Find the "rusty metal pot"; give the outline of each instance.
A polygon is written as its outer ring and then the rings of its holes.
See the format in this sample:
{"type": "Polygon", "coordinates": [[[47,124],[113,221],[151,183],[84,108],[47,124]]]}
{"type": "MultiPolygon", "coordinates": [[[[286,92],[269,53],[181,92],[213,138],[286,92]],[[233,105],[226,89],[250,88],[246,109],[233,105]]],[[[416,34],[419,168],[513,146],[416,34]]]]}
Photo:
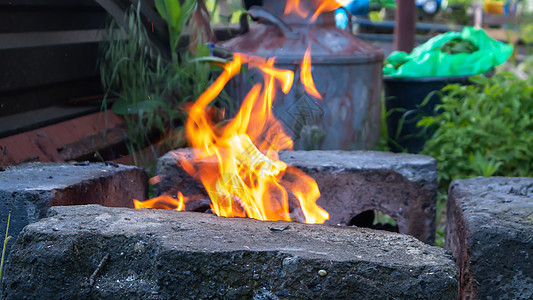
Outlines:
{"type": "MultiPolygon", "coordinates": [[[[258,20],[259,24],[251,26],[248,32],[232,39],[218,44],[217,48],[232,52],[238,52],[267,58],[276,57],[276,66],[294,71],[295,77],[294,85],[287,95],[278,92],[273,108],[275,116],[283,122],[288,133],[292,134],[296,149],[322,149],[326,150],[341,149],[345,150],[372,149],[380,138],[380,125],[383,51],[362,41],[351,34],[336,27],[333,12],[323,13],[310,25],[311,13],[306,19],[295,15],[283,16],[286,0],[268,0],[262,8],[254,7],[248,11],[249,15],[258,20]],[[312,64],[312,74],[318,91],[323,96],[322,100],[316,99],[306,93],[300,79],[300,66],[309,44],[311,44],[312,64]]],[[[232,98],[242,100],[251,88],[253,84],[262,80],[255,71],[249,70],[237,76],[229,85],[227,90],[232,98]]],[[[302,1],[302,8],[311,11],[315,10],[321,0],[302,1]]]]}

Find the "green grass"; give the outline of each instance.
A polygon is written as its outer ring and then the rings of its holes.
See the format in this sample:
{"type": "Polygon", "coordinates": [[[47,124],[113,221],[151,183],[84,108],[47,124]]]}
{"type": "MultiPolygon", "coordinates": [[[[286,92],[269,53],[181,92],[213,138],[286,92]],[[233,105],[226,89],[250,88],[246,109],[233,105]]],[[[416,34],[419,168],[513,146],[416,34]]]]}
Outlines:
{"type": "Polygon", "coordinates": [[[12,238],[8,235],[9,227],[10,224],[11,210],[9,210],[8,218],[7,222],[5,238],[4,240],[2,254],[0,264],[0,279],[1,281],[2,274],[5,258],[5,254],[7,246],[8,241],[12,238]]]}
{"type": "MultiPolygon", "coordinates": [[[[209,54],[207,48],[199,39],[195,55],[188,49],[178,49],[177,46],[182,34],[183,29],[195,8],[193,0],[187,0],[180,8],[180,14],[165,12],[166,15],[171,15],[174,19],[168,20],[172,58],[166,59],[151,42],[140,16],[140,6],[130,8],[127,14],[125,28],[121,27],[113,20],[108,29],[106,42],[102,44],[100,70],[103,86],[106,91],[106,97],[101,108],[106,111],[110,109],[114,113],[123,116],[128,126],[124,134],[127,138],[127,147],[136,164],[152,170],[159,153],[186,145],[186,141],[180,133],[186,116],[182,106],[186,103],[194,101],[212,82],[212,70],[208,60],[198,59],[209,54]],[[156,140],[164,148],[157,151],[152,145],[156,140]],[[150,149],[150,154],[137,154],[146,148],[150,149]],[[112,104],[107,100],[114,99],[112,104]]],[[[158,8],[165,5],[166,1],[157,1],[158,8]]],[[[168,9],[177,9],[172,6],[168,9]]]]}

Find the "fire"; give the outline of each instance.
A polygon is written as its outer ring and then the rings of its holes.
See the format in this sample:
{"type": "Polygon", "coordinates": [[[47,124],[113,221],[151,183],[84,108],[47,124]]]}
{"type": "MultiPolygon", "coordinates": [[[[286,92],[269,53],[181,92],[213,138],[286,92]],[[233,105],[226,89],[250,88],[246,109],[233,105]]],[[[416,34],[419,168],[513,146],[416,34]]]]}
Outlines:
{"type": "Polygon", "coordinates": [[[309,45],[305,53],[301,68],[301,80],[304,85],[306,92],[310,95],[314,96],[315,98],[322,99],[322,97],[317,90],[314,83],[311,72],[311,46],[309,45]]]}
{"type": "MultiPolygon", "coordinates": [[[[247,217],[262,220],[271,220],[298,221],[308,223],[323,223],[329,218],[329,214],[315,203],[320,196],[317,184],[313,179],[297,168],[289,166],[279,160],[278,151],[292,149],[293,141],[285,132],[281,123],[274,116],[272,109],[277,90],[288,94],[293,86],[294,75],[292,71],[275,67],[275,58],[268,59],[235,53],[232,61],[223,66],[223,71],[213,84],[188,109],[188,118],[185,125],[185,129],[193,150],[193,159],[179,159],[184,170],[202,183],[209,196],[213,213],[227,217],[247,217]],[[262,74],[264,82],[255,84],[244,99],[240,109],[236,116],[223,125],[217,124],[212,120],[209,105],[219,95],[230,80],[239,73],[243,66],[256,70],[262,74]]],[[[177,210],[184,210],[189,199],[178,192],[177,198],[166,195],[145,201],[134,200],[135,208],[161,208],[177,210]]],[[[315,86],[311,72],[311,46],[309,46],[301,64],[301,80],[308,94],[317,98],[322,98],[315,86]]],[[[286,12],[309,15],[300,5],[299,0],[288,1],[286,12]]],[[[334,9],[331,1],[322,1],[316,13],[334,9]]]]}
{"type": "MultiPolygon", "coordinates": [[[[186,123],[186,132],[194,151],[194,161],[180,160],[185,171],[199,179],[204,186],[211,200],[211,209],[216,215],[231,217],[248,217],[261,220],[296,220],[308,223],[322,223],[329,218],[328,213],[315,204],[320,195],[317,184],[313,179],[298,169],[288,166],[278,159],[278,151],[292,148],[292,140],[283,130],[280,122],[275,118],[271,110],[278,86],[284,94],[289,92],[293,84],[294,72],[273,67],[275,60],[249,56],[235,52],[233,61],[225,65],[222,73],[212,86],[205,91],[189,109],[189,117],[186,123]],[[250,69],[257,69],[263,74],[264,82],[256,84],[249,92],[236,116],[222,127],[217,127],[210,118],[208,106],[220,93],[229,80],[239,73],[243,64],[247,64],[250,69]],[[211,163],[214,159],[216,164],[211,163]]],[[[188,199],[179,193],[177,200],[167,194],[144,202],[134,200],[135,208],[163,208],[177,210],[184,210],[188,199]]],[[[302,65],[302,78],[306,78],[306,90],[314,91],[313,95],[319,95],[313,83],[310,71],[310,57],[307,57],[306,66],[302,65]]]]}
{"type": "Polygon", "coordinates": [[[148,208],[163,209],[167,209],[181,211],[185,209],[185,201],[183,195],[180,193],[178,193],[178,201],[172,197],[168,195],[163,195],[146,201],[142,201],[134,200],[135,209],[148,208]]]}
{"type": "Polygon", "coordinates": [[[298,15],[303,18],[307,18],[310,13],[309,11],[304,8],[300,8],[300,0],[288,0],[285,9],[284,14],[287,15],[294,13],[298,15]]]}
{"type": "MultiPolygon", "coordinates": [[[[320,14],[326,12],[332,11],[340,7],[345,5],[351,1],[345,0],[312,0],[313,4],[317,7],[311,16],[310,23],[315,22],[320,14]]],[[[312,12],[301,4],[300,0],[287,0],[287,2],[284,13],[286,15],[295,14],[299,16],[304,19],[310,16],[312,12]]]]}

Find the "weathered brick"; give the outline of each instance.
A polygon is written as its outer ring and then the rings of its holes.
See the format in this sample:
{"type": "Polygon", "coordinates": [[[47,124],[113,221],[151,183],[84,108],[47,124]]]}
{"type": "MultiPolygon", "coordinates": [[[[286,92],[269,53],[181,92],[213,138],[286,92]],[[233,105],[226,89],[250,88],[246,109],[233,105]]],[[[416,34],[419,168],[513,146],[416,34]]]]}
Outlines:
{"type": "Polygon", "coordinates": [[[103,163],[78,164],[68,163],[29,163],[6,168],[0,175],[0,202],[2,222],[0,229],[1,236],[5,235],[6,224],[9,210],[12,212],[9,233],[15,239],[24,226],[46,216],[49,208],[58,205],[100,204],[105,206],[120,207],[133,207],[132,198],[147,199],[147,176],[144,170],[136,167],[120,165],[107,165],[103,163]]]}
{"type": "Polygon", "coordinates": [[[447,212],[446,247],[452,251],[457,261],[460,273],[460,282],[459,299],[533,299],[533,178],[511,178],[499,177],[483,178],[485,177],[452,181],[449,192],[447,212]]]}
{"type": "Polygon", "coordinates": [[[26,226],[15,244],[2,286],[6,299],[56,298],[61,299],[353,299],[455,299],[457,295],[457,268],[451,256],[444,249],[427,245],[410,236],[362,228],[340,227],[283,222],[266,222],[245,218],[225,218],[203,213],[179,212],[168,210],[139,210],[89,206],[52,207],[50,217],[26,226]]]}

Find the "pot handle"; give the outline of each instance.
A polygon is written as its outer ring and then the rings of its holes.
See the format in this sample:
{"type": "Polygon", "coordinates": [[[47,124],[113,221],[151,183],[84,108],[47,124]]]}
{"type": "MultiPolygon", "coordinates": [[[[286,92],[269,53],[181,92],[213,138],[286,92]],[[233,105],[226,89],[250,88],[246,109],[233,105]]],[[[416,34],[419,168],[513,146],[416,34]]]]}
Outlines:
{"type": "Polygon", "coordinates": [[[253,18],[259,19],[261,21],[270,23],[276,26],[285,37],[291,39],[299,39],[300,35],[297,32],[293,31],[291,27],[284,22],[279,18],[274,15],[269,11],[263,8],[256,6],[254,6],[249,9],[247,13],[253,18]]]}

